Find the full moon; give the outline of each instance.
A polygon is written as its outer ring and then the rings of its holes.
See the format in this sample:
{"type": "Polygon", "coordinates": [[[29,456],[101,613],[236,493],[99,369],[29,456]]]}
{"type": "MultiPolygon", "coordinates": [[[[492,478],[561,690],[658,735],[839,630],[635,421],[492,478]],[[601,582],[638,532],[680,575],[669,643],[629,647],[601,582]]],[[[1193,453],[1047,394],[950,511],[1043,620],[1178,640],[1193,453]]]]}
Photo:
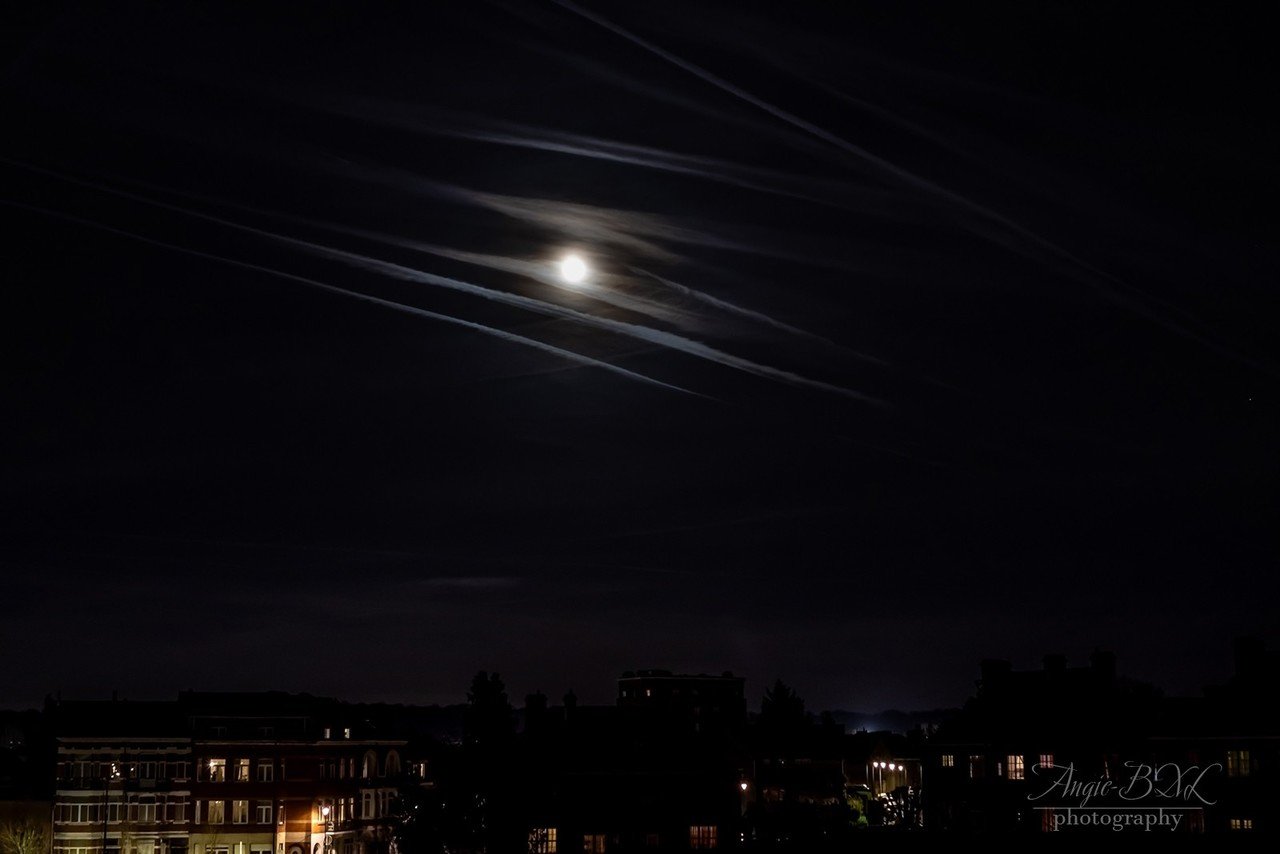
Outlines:
{"type": "Polygon", "coordinates": [[[559,263],[559,269],[562,279],[571,284],[577,284],[584,281],[588,272],[587,265],[581,257],[575,254],[571,254],[564,257],[559,263]]]}

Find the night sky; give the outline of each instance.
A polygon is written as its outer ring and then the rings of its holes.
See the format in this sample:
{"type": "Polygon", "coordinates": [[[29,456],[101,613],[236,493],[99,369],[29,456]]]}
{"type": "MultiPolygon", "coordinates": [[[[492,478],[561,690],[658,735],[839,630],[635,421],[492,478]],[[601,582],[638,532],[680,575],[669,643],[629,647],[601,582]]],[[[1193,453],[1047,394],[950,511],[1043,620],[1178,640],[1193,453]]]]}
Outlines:
{"type": "Polygon", "coordinates": [[[1276,643],[1278,430],[1277,71],[1270,31],[1241,7],[1007,2],[983,4],[477,1],[393,11],[355,3],[271,4],[7,4],[1,46],[0,215],[3,219],[0,705],[35,705],[45,694],[167,696],[179,688],[307,690],[355,699],[458,702],[476,669],[499,670],[516,698],[535,689],[607,703],[619,672],[640,667],[744,674],[751,699],[781,675],[815,708],[922,708],[960,704],[987,656],[1035,667],[1043,653],[1114,649],[1122,672],[1184,694],[1228,675],[1231,638],[1251,632],[1276,643]],[[569,251],[588,261],[588,281],[567,286],[555,265],[569,251]]]}

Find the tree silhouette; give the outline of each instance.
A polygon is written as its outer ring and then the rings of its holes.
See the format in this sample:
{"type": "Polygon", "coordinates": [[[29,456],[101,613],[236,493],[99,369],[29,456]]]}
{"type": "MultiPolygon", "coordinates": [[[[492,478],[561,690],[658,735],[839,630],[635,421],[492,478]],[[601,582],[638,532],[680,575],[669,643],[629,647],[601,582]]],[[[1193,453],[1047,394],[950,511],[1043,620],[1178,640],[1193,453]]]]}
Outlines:
{"type": "Polygon", "coordinates": [[[474,678],[467,696],[468,704],[464,717],[464,744],[474,752],[484,753],[502,749],[509,745],[515,734],[514,712],[499,674],[479,671],[474,678]]]}
{"type": "Polygon", "coordinates": [[[49,849],[49,839],[44,825],[33,817],[6,822],[0,825],[0,854],[45,854],[49,849]]]}

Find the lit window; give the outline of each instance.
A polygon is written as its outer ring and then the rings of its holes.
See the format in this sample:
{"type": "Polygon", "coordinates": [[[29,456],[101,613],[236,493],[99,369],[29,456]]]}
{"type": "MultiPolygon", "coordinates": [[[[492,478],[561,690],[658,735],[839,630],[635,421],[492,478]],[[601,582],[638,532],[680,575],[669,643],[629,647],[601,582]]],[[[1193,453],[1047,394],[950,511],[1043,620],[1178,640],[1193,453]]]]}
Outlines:
{"type": "Polygon", "coordinates": [[[205,823],[210,824],[223,824],[225,820],[225,802],[220,800],[205,801],[205,823]]]}
{"type": "Polygon", "coordinates": [[[586,834],[583,840],[583,850],[584,854],[605,854],[606,850],[606,838],[605,834],[586,834]]]}
{"type": "Polygon", "coordinates": [[[235,824],[244,824],[248,823],[248,800],[232,800],[232,812],[233,816],[232,821],[235,824]]]}
{"type": "Polygon", "coordinates": [[[718,847],[717,842],[717,827],[713,825],[698,825],[690,827],[690,848],[695,849],[714,849],[718,847]]]}
{"type": "Polygon", "coordinates": [[[1228,750],[1226,768],[1228,777],[1241,777],[1248,776],[1250,772],[1250,754],[1248,750],[1228,750]]]}
{"type": "Polygon", "coordinates": [[[1039,756],[1039,766],[1043,769],[1048,769],[1054,767],[1054,754],[1050,753],[1041,753],[1039,756]]]}
{"type": "Polygon", "coordinates": [[[941,758],[941,767],[952,768],[955,764],[955,759],[954,755],[948,754],[944,754],[941,758]]]}
{"type": "Polygon", "coordinates": [[[257,778],[258,782],[273,782],[274,776],[274,766],[272,762],[268,761],[259,761],[257,768],[257,778]]]}
{"type": "Polygon", "coordinates": [[[1229,826],[1232,831],[1251,831],[1253,828],[1253,822],[1251,818],[1230,818],[1229,826]]]}
{"type": "Polygon", "coordinates": [[[1007,763],[1008,779],[1013,780],[1024,780],[1024,758],[1020,755],[1007,755],[1007,763]]]}
{"type": "Polygon", "coordinates": [[[208,772],[208,782],[225,782],[226,776],[226,759],[210,759],[207,764],[208,772]]]}
{"type": "Polygon", "coordinates": [[[546,828],[534,828],[530,830],[528,840],[528,851],[532,854],[554,854],[558,851],[557,844],[557,829],[553,827],[546,828]]]}
{"type": "Polygon", "coordinates": [[[255,822],[259,824],[270,824],[272,820],[273,806],[272,802],[268,801],[257,801],[255,808],[255,822]]]}
{"type": "Polygon", "coordinates": [[[250,760],[246,758],[236,760],[235,773],[235,780],[238,782],[248,782],[250,778],[250,760]]]}

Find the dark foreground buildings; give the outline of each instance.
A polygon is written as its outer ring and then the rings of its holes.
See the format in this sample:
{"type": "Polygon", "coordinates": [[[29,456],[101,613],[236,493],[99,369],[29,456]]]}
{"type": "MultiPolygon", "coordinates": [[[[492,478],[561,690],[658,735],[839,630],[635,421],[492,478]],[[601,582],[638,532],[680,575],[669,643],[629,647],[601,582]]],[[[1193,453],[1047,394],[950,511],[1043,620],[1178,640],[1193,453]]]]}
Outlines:
{"type": "Polygon", "coordinates": [[[408,741],[360,715],[360,709],[328,700],[280,694],[185,694],[171,702],[74,702],[54,704],[49,711],[56,740],[52,842],[53,854],[322,854],[374,854],[389,851],[392,835],[391,808],[400,787],[420,783],[405,755],[408,741]]]}
{"type": "Polygon", "coordinates": [[[1277,804],[1280,800],[1280,661],[1254,639],[1237,642],[1235,675],[1200,698],[1165,698],[1151,687],[1118,677],[1113,656],[1096,652],[1087,666],[1069,668],[1062,656],[1046,656],[1042,670],[1014,671],[1006,661],[984,661],[977,695],[930,739],[923,790],[926,826],[933,830],[981,832],[1125,830],[1168,830],[1186,832],[1277,832],[1277,804]]]}
{"type": "Polygon", "coordinates": [[[848,851],[863,834],[1147,830],[1187,832],[1264,832],[1277,830],[1274,806],[1280,793],[1280,664],[1258,642],[1238,643],[1235,676],[1197,698],[1170,698],[1118,674],[1113,657],[1101,652],[1080,667],[1052,655],[1036,670],[1017,671],[1004,661],[983,661],[977,693],[944,723],[907,733],[849,732],[832,717],[808,715],[800,698],[780,682],[765,691],[759,713],[748,713],[744,681],[736,676],[639,671],[622,674],[615,704],[588,707],[569,694],[556,704],[535,693],[516,711],[496,676],[478,674],[465,707],[437,708],[350,704],[305,695],[184,693],[169,702],[50,702],[42,713],[2,713],[0,832],[19,826],[33,842],[19,854],[432,854],[436,852],[821,851],[848,851]]]}

